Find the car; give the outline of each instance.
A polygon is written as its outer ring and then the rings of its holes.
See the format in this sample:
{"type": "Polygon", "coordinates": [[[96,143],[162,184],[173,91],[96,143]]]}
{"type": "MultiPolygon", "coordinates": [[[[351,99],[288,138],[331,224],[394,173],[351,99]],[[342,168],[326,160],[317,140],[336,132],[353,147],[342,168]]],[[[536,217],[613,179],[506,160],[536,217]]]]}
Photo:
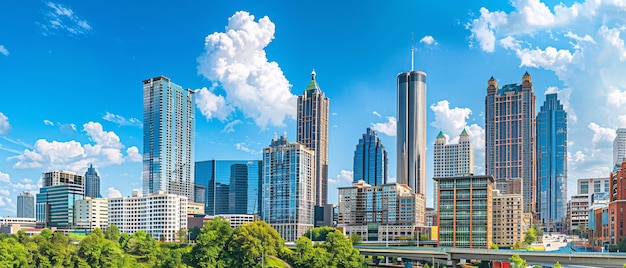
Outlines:
{"type": "Polygon", "coordinates": [[[550,247],[552,245],[550,244],[546,244],[546,247],[550,247]]]}

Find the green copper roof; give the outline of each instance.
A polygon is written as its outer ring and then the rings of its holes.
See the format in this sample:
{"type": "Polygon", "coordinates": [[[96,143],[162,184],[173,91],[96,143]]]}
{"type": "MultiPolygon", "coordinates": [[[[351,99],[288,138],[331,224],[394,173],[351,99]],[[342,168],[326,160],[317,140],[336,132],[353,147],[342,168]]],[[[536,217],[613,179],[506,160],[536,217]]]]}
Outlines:
{"type": "Polygon", "coordinates": [[[465,128],[464,128],[460,135],[468,135],[468,133],[467,133],[465,128]]]}
{"type": "Polygon", "coordinates": [[[442,131],[440,131],[437,137],[438,138],[445,137],[442,131]]]}
{"type": "Polygon", "coordinates": [[[306,91],[312,91],[321,92],[321,90],[315,79],[315,76],[316,74],[314,70],[312,72],[312,78],[310,82],[308,84],[305,90],[306,91]]]}

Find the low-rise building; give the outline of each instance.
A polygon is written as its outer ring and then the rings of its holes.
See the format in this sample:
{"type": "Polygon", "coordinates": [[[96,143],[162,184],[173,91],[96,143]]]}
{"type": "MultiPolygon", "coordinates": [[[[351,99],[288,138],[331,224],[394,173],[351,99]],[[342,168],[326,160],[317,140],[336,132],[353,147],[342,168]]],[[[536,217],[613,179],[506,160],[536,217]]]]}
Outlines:
{"type": "Polygon", "coordinates": [[[89,231],[93,231],[94,229],[99,228],[102,230],[106,229],[108,225],[108,200],[105,198],[97,198],[85,197],[85,199],[77,200],[75,201],[74,206],[75,228],[89,231]]]}

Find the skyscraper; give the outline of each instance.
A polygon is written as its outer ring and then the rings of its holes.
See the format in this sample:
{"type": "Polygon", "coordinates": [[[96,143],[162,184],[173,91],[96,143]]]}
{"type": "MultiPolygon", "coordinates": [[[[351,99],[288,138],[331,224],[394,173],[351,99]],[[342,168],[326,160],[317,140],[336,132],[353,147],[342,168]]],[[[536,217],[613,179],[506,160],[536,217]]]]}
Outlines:
{"type": "Polygon", "coordinates": [[[485,174],[494,176],[498,190],[503,194],[523,194],[524,213],[531,213],[535,211],[535,179],[536,175],[535,162],[535,96],[533,92],[531,76],[526,72],[522,78],[522,84],[507,84],[499,89],[496,80],[492,77],[488,80],[487,94],[485,101],[485,174]]]}
{"type": "Polygon", "coordinates": [[[397,183],[406,184],[412,189],[414,193],[426,194],[426,104],[426,73],[420,71],[402,72],[397,77],[397,155],[397,183]]]}
{"type": "Polygon", "coordinates": [[[377,136],[375,131],[368,127],[365,133],[357,145],[354,153],[353,170],[353,183],[357,183],[361,180],[370,185],[375,186],[385,184],[387,183],[388,175],[388,160],[387,153],[379,138],[377,136]]]}
{"type": "Polygon", "coordinates": [[[91,164],[90,165],[85,174],[85,195],[86,197],[97,198],[101,197],[100,194],[100,178],[98,174],[91,164]]]}
{"type": "Polygon", "coordinates": [[[315,193],[313,188],[315,175],[315,152],[300,143],[289,143],[285,135],[278,138],[274,138],[269,147],[263,149],[262,169],[263,167],[262,219],[272,226],[286,241],[294,241],[314,226],[315,193]]]}
{"type": "Polygon", "coordinates": [[[184,89],[163,75],[143,81],[144,99],[144,120],[143,135],[144,141],[143,150],[143,193],[147,194],[162,190],[169,194],[174,194],[184,196],[190,200],[194,199],[193,177],[194,173],[194,133],[195,125],[194,90],[184,89]]]}
{"type": "Polygon", "coordinates": [[[20,218],[35,218],[35,206],[34,195],[33,195],[29,192],[23,191],[25,192],[23,192],[17,196],[17,217],[20,218]]]}
{"type": "Polygon", "coordinates": [[[616,131],[616,136],[613,142],[613,166],[617,166],[621,164],[624,158],[626,158],[626,128],[618,128],[616,131]]]}
{"type": "Polygon", "coordinates": [[[75,201],[84,198],[85,190],[85,181],[83,176],[66,171],[43,172],[43,186],[40,190],[40,193],[36,195],[36,219],[38,223],[45,223],[46,227],[56,227],[60,229],[71,229],[74,225],[74,205],[75,201]]]}
{"type": "MultiPolygon", "coordinates": [[[[434,158],[433,178],[461,176],[473,175],[474,171],[474,155],[473,146],[471,145],[469,135],[464,128],[459,137],[459,141],[455,144],[447,144],[447,139],[441,130],[435,141],[433,154],[434,158]]],[[[434,180],[434,207],[438,207],[438,184],[437,180],[434,180]]]]}
{"type": "Polygon", "coordinates": [[[314,187],[315,187],[315,202],[316,206],[323,206],[327,204],[328,188],[328,135],[329,113],[329,99],[325,97],[315,79],[316,72],[313,71],[311,80],[301,96],[298,96],[297,123],[297,142],[301,143],[315,152],[315,165],[316,175],[314,187]]]}
{"type": "Polygon", "coordinates": [[[546,99],[539,112],[536,118],[536,129],[537,133],[536,137],[537,185],[537,193],[536,198],[537,202],[536,213],[536,218],[541,220],[543,226],[549,228],[550,231],[561,231],[557,223],[560,223],[567,209],[567,114],[557,97],[556,93],[546,95],[546,99]]]}

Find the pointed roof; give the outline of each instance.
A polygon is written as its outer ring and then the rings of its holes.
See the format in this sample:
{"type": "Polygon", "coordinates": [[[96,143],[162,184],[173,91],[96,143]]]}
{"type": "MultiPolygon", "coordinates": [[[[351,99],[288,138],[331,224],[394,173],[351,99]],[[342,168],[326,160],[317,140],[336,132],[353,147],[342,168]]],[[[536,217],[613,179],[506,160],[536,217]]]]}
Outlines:
{"type": "Polygon", "coordinates": [[[490,77],[489,81],[495,81],[495,79],[492,75],[491,78],[490,77]]]}
{"type": "Polygon", "coordinates": [[[530,74],[526,71],[524,75],[523,76],[523,77],[530,76],[530,74]]]}
{"type": "Polygon", "coordinates": [[[441,130],[437,136],[437,138],[440,138],[445,137],[442,131],[441,130]]]}
{"type": "Polygon", "coordinates": [[[469,134],[467,133],[465,128],[464,128],[461,133],[460,136],[464,136],[469,134]]]}
{"type": "Polygon", "coordinates": [[[321,90],[315,79],[316,73],[314,69],[311,74],[312,77],[310,82],[308,84],[305,90],[306,91],[313,91],[317,93],[317,92],[321,92],[321,90]]]}

